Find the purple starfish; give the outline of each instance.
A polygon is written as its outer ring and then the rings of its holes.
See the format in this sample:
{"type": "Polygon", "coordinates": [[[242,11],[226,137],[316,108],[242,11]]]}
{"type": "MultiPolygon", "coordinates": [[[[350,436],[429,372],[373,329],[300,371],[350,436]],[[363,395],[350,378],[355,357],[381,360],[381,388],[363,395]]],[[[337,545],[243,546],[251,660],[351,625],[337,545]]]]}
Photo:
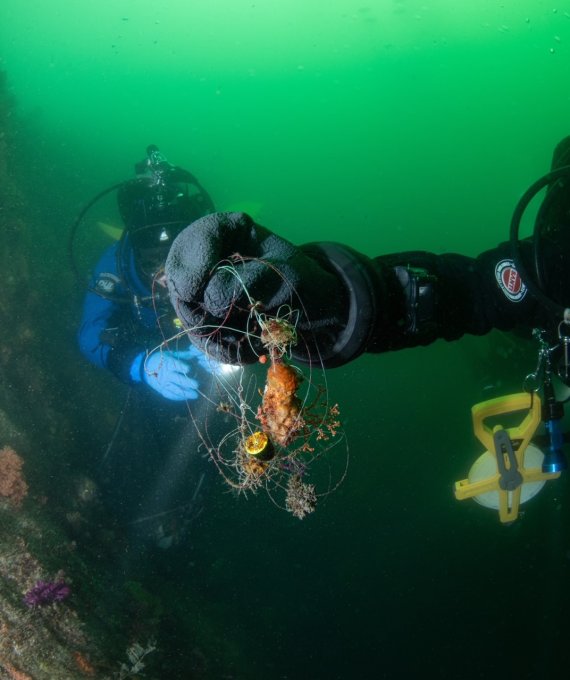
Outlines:
{"type": "Polygon", "coordinates": [[[53,582],[40,580],[24,595],[24,603],[29,607],[39,607],[62,601],[66,599],[71,594],[70,586],[62,580],[53,582]]]}

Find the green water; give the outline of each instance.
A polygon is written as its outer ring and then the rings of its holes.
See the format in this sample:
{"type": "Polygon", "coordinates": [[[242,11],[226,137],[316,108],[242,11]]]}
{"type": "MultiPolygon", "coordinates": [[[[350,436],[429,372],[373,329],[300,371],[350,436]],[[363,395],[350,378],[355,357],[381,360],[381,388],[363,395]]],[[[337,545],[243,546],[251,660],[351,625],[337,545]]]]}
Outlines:
{"type": "MultiPolygon", "coordinates": [[[[507,238],[510,215],[522,191],[548,169],[554,144],[569,132],[570,4],[511,0],[501,2],[306,0],[115,1],[37,0],[33,4],[4,0],[0,9],[1,64],[27,125],[30,174],[37,173],[37,209],[46,223],[36,236],[46,278],[66,260],[60,246],[79,207],[105,187],[129,177],[149,142],[158,145],[170,160],[195,172],[221,210],[243,200],[260,204],[260,221],[296,243],[324,239],[343,241],[370,255],[415,249],[475,254],[507,238]]],[[[329,374],[331,395],[341,404],[351,455],[347,482],[302,524],[261,498],[235,500],[218,489],[195,537],[192,558],[176,553],[171,574],[155,584],[159,596],[178,599],[168,655],[191,665],[193,643],[184,637],[197,610],[208,615],[207,638],[220,640],[220,651],[236,658],[235,678],[373,678],[551,678],[562,663],[569,611],[568,500],[563,480],[532,501],[522,521],[506,529],[489,510],[453,500],[452,482],[465,476],[479,448],[471,433],[469,406],[482,397],[484,385],[500,381],[516,390],[525,365],[508,365],[493,352],[493,336],[361,359],[329,374]]],[[[66,351],[73,354],[74,327],[53,329],[66,351]]],[[[65,315],[79,318],[81,300],[72,298],[65,315]]],[[[98,418],[96,399],[88,418],[98,418]]]]}

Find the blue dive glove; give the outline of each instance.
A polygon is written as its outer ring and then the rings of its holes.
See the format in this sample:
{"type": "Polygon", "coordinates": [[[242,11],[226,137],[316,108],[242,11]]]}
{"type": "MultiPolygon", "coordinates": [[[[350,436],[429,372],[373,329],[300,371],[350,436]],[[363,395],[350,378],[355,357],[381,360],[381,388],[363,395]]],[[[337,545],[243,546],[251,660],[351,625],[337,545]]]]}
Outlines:
{"type": "Polygon", "coordinates": [[[200,370],[215,373],[217,364],[210,359],[196,348],[191,348],[183,351],[157,350],[147,357],[143,354],[138,355],[131,366],[130,375],[135,382],[143,382],[164,397],[170,400],[180,401],[197,399],[199,395],[199,381],[195,378],[200,370]]]}

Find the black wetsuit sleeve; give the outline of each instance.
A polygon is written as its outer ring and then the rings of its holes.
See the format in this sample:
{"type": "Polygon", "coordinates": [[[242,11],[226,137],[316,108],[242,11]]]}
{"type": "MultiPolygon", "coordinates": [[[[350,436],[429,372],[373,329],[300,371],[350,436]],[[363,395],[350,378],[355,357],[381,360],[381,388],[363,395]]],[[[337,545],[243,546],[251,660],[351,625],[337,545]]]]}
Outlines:
{"type": "Polygon", "coordinates": [[[378,317],[366,351],[379,352],[429,344],[437,339],[456,340],[465,334],[482,335],[493,329],[510,330],[517,328],[532,328],[546,323],[545,312],[526,288],[515,268],[508,243],[503,243],[496,248],[487,251],[474,258],[456,254],[437,255],[426,252],[408,252],[377,257],[372,264],[381,271],[385,289],[382,293],[384,300],[384,314],[378,317]],[[430,290],[426,307],[419,321],[413,317],[418,311],[411,302],[402,282],[402,271],[408,271],[420,278],[430,290]]]}
{"type": "MultiPolygon", "coordinates": [[[[526,288],[515,268],[508,243],[504,243],[473,258],[453,253],[438,255],[423,251],[405,252],[369,258],[343,245],[332,243],[320,243],[303,246],[303,250],[344,282],[346,294],[337,299],[343,310],[339,315],[344,319],[342,326],[337,326],[334,340],[322,354],[325,366],[338,366],[352,360],[364,352],[384,352],[430,344],[439,339],[454,341],[465,334],[484,335],[493,329],[510,330],[548,325],[546,312],[526,288]]],[[[523,256],[530,257],[530,243],[523,243],[523,256]]]]}

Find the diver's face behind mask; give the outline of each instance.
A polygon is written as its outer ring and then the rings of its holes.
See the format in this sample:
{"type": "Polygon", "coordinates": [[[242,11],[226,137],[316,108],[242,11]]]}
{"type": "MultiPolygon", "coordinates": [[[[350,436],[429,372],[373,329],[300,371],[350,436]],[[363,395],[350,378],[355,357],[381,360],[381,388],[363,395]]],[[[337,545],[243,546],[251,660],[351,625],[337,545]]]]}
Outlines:
{"type": "Polygon", "coordinates": [[[139,275],[147,282],[152,281],[163,268],[171,245],[175,237],[188,225],[184,222],[172,222],[170,223],[148,225],[139,229],[129,231],[129,236],[134,255],[136,269],[139,275]]]}
{"type": "Polygon", "coordinates": [[[149,286],[163,267],[172,242],[181,230],[213,208],[208,196],[196,186],[180,180],[185,177],[184,172],[174,168],[157,177],[141,178],[126,183],[118,191],[118,206],[127,230],[129,241],[133,249],[137,273],[149,286]]]}

